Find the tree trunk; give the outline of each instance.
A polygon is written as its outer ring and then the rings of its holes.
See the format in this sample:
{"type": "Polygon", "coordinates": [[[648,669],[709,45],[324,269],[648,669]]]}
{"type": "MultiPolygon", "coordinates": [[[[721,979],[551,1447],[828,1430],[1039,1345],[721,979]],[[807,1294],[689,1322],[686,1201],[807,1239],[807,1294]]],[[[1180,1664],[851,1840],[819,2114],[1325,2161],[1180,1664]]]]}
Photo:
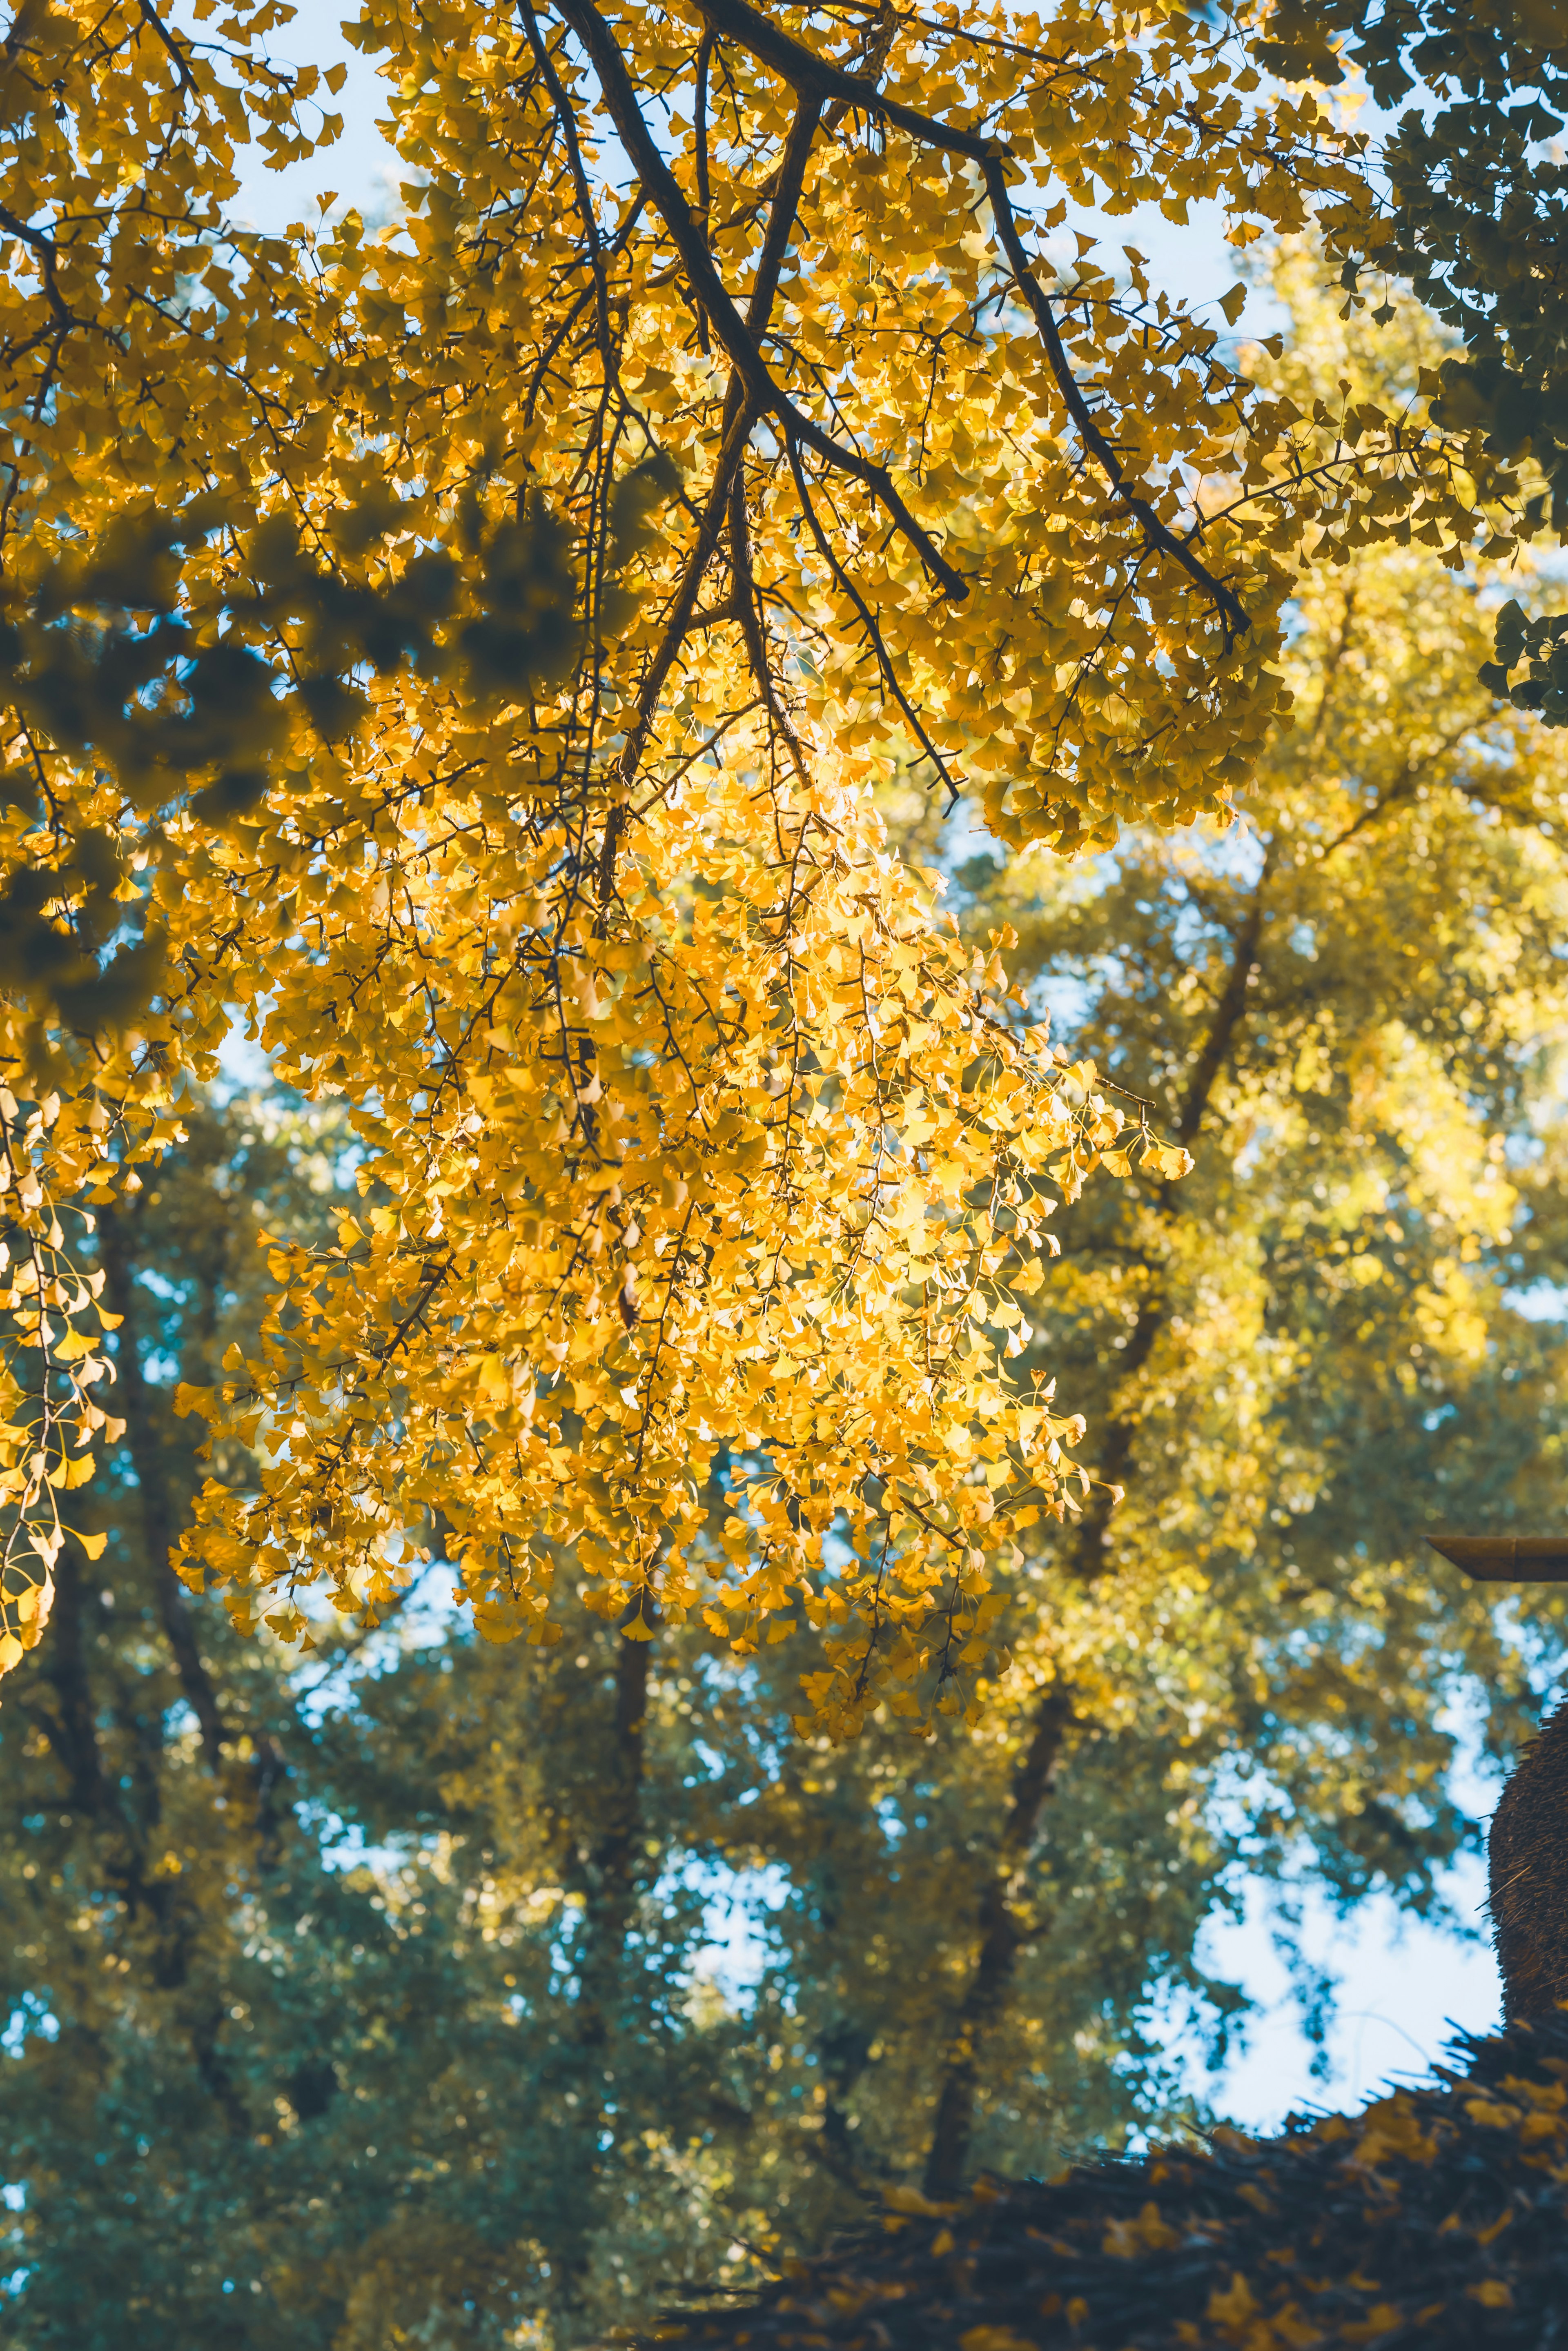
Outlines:
{"type": "Polygon", "coordinates": [[[603,2133],[610,2125],[612,2083],[610,2062],[625,1980],[626,1942],[639,1892],[645,1750],[645,1716],[652,1642],[621,1637],[616,1656],[613,1718],[598,1823],[582,1862],[585,1891],[583,1948],[572,2040],[572,2076],[578,2099],[576,2176],[561,2238],[551,2250],[558,2305],[568,2339],[575,2339],[583,2326],[586,2287],[600,2204],[603,2133]]]}
{"type": "MultiPolygon", "coordinates": [[[[1036,1703],[1028,1743],[1014,1773],[994,1865],[979,1899],[974,1966],[945,2052],[934,2129],[925,2175],[925,2194],[948,2199],[961,2190],[972,2137],[984,2039],[1009,2004],[1018,1949],[1027,1935],[1014,1907],[1018,1885],[1033,1847],[1071,1718],[1071,1689],[1052,1683],[1036,1703]]],[[[1134,1388],[1169,1316],[1169,1297],[1156,1285],[1145,1294],[1120,1359],[1117,1402],[1103,1426],[1097,1482],[1069,1539],[1069,1572],[1088,1580],[1103,1572],[1113,1503],[1110,1489],[1124,1486],[1132,1465],[1137,1427],[1134,1388]]],[[[1248,990],[1258,958],[1273,856],[1270,845],[1235,944],[1226,978],[1189,1079],[1176,1133],[1184,1148],[1196,1142],[1216,1084],[1228,1064],[1246,1010],[1248,990]]],[[[1179,1212],[1174,1185],[1161,1184],[1158,1202],[1166,1218],[1179,1212]]]]}
{"type": "Polygon", "coordinates": [[[1052,1684],[1036,1706],[1030,1740],[1015,1770],[996,1863],[980,1899],[977,1956],[947,2049],[924,2185],[927,2197],[950,2199],[961,2187],[972,2136],[981,2043],[1007,2003],[1022,1929],[1012,1905],[1016,1883],[1031,1850],[1065,1735],[1072,1719],[1071,1692],[1052,1684]]]}
{"type": "Polygon", "coordinates": [[[138,1305],[131,1245],[123,1212],[110,1205],[99,1211],[99,1243],[110,1310],[120,1319],[115,1343],[118,1401],[126,1424],[127,1439],[138,1486],[142,1533],[159,1616],[183,1693],[198,1722],[204,1758],[214,1773],[220,1769],[224,1730],[214,1689],[201,1655],[188,1595],[169,1564],[176,1536],[162,1447],[144,1378],[140,1343],[138,1305]]]}
{"type": "Polygon", "coordinates": [[[42,1677],[53,1693],[54,1708],[46,1720],[47,1736],[67,1776],[72,1811],[93,1819],[104,1813],[109,1792],[101,1766],[93,1696],[89,1673],[83,1617],[87,1600],[80,1558],[68,1537],[57,1555],[54,1567],[55,1596],[47,1642],[43,1646],[42,1677]]]}

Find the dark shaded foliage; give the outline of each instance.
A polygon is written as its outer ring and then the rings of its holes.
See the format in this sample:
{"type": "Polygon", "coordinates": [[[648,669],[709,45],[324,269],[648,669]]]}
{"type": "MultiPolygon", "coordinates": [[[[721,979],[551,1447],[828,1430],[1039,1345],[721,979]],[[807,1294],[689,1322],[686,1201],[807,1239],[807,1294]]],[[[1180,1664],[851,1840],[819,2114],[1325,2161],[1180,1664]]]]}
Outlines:
{"type": "Polygon", "coordinates": [[[1563,2220],[1564,2158],[1568,2158],[1568,2014],[1557,2012],[1487,2039],[1464,2039],[1432,2084],[1377,2101],[1359,2116],[1300,2123],[1268,2141],[1218,2130],[1207,2147],[1073,2170],[1053,2183],[982,2183],[963,2206],[887,2209],[879,2224],[815,2262],[795,2264],[755,2304],[673,2317],[653,2339],[730,2351],[930,2351],[938,2345],[984,2351],[1176,2351],[1176,2346],[1270,2351],[1353,2344],[1453,2351],[1481,2345],[1542,2351],[1568,2331],[1568,2232],[1563,2220]]]}
{"type": "MultiPolygon", "coordinates": [[[[1430,415],[1442,429],[1484,434],[1487,452],[1509,465],[1531,456],[1545,484],[1526,515],[1527,537],[1548,520],[1556,532],[1568,530],[1568,173],[1559,141],[1568,116],[1568,15],[1549,0],[1283,0],[1257,49],[1260,62],[1287,77],[1340,83],[1348,65],[1361,73],[1379,107],[1399,112],[1380,150],[1391,205],[1367,252],[1344,260],[1342,280],[1354,301],[1358,287],[1402,277],[1466,347],[1442,365],[1430,415]]],[[[1511,697],[1553,726],[1568,723],[1564,665],[1550,664],[1565,623],[1552,624],[1542,641],[1524,647],[1500,620],[1496,660],[1481,674],[1500,695],[1508,695],[1507,672],[1530,653],[1537,657],[1511,697]]]]}
{"type": "Polygon", "coordinates": [[[1490,1903],[1504,1982],[1505,2011],[1511,2021],[1551,2016],[1560,2002],[1568,2001],[1568,1707],[1560,1707],[1524,1752],[1500,1802],[1490,1835],[1490,1903]]]}
{"type": "MultiPolygon", "coordinates": [[[[0,778],[0,802],[37,813],[37,855],[0,890],[0,984],[26,996],[36,1013],[84,1035],[132,1023],[164,981],[164,943],[155,931],[114,943],[126,924],[124,851],[182,799],[201,825],[223,828],[256,806],[297,739],[291,703],[320,740],[338,744],[357,732],[370,705],[355,679],[403,668],[451,679],[477,708],[517,700],[561,674],[580,649],[580,591],[567,526],[538,500],[495,522],[473,494],[458,506],[449,546],[410,550],[396,498],[373,495],[338,514],[326,549],[307,541],[291,514],[279,511],[247,532],[232,501],[204,494],[168,515],[152,508],[118,519],[98,544],[60,556],[28,591],[0,592],[0,699],[31,759],[0,778]],[[47,797],[45,753],[54,748],[109,771],[130,807],[124,841],[96,828],[73,837],[47,797]],[[204,584],[187,576],[188,554],[214,537],[232,573],[204,584]],[[357,578],[343,567],[374,560],[373,577],[357,578]]],[[[606,559],[615,572],[643,546],[676,478],[665,459],[644,462],[617,485],[611,504],[606,559]]],[[[624,626],[634,606],[627,592],[612,582],[600,599],[601,626],[624,626]]]]}

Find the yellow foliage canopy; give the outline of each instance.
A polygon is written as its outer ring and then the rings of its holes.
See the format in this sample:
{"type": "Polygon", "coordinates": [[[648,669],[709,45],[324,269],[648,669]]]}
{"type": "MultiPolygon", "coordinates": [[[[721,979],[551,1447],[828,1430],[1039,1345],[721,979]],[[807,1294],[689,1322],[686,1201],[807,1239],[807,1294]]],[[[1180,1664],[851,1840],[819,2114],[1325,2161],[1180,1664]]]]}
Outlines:
{"type": "Polygon", "coordinates": [[[60,1220],[111,1198],[176,1131],[181,1084],[210,1077],[237,1003],[290,1081],[353,1105],[363,1207],[324,1256],[275,1250],[276,1305],[258,1353],[198,1406],[256,1448],[254,1489],[207,1488],[182,1571],[295,1636],[307,1585],[373,1614],[436,1520],[482,1630],[548,1642],[549,1584],[562,1545],[630,1632],[695,1606],[741,1651],[801,1612],[827,1632],[808,1718],[841,1735],[880,1695],[923,1719],[933,1679],[950,1708],[986,1652],[994,1567],[1033,1513],[1070,1508],[1068,1417],[1009,1378],[1051,1209],[1110,1148],[1185,1165],[1009,1011],[1003,935],[971,957],[884,841],[871,794],[900,762],[972,797],[1004,840],[1103,845],[1127,817],[1172,822],[1223,809],[1282,709],[1280,611],[1301,562],[1413,528],[1456,561],[1513,479],[1407,414],[1299,406],[1239,375],[1212,327],[1146,286],[1047,252],[1068,199],[1223,204],[1234,244],[1316,222],[1347,253],[1371,233],[1357,142],[1194,18],[1061,7],[758,12],[739,0],[622,10],[367,4],[350,36],[381,61],[408,181],[398,222],[267,238],[228,222],[238,138],[286,162],[338,127],[262,45],[290,11],[247,0],[193,37],[145,0],[23,7],[4,47],[1,331],[11,792],[3,824],[11,1363],[5,1426],[10,1637],[34,1637],[58,1541],[58,1462],[104,1428],[96,1318],[60,1220]]]}

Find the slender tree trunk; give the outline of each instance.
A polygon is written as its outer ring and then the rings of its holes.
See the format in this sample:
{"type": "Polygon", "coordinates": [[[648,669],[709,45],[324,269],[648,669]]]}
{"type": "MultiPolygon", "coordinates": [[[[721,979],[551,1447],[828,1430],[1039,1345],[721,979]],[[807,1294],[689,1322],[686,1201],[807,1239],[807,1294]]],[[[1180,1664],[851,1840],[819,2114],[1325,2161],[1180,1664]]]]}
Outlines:
{"type": "Polygon", "coordinates": [[[183,1981],[184,1968],[178,1938],[170,1940],[171,1907],[179,1898],[171,1882],[152,1876],[147,1866],[149,1840],[162,1818],[162,1719],[114,1709],[119,1729],[129,1735],[134,1769],[128,1782],[104,1768],[88,1649],[90,1593],[80,1561],[68,1541],[55,1562],[56,1598],[39,1677],[54,1703],[37,1714],[67,1779],[72,1813],[99,1831],[101,1865],[108,1882],[124,1900],[131,1914],[150,1917],[159,1938],[152,1972],[158,1983],[183,1981]]]}
{"type": "Polygon", "coordinates": [[[1064,1736],[1072,1719],[1071,1694],[1055,1684],[1043,1694],[1035,1709],[1030,1740],[1016,1766],[996,1862],[981,1896],[977,1959],[947,2049],[924,2184],[927,2197],[948,2198],[959,2192],[972,2137],[982,2040],[1007,2005],[1022,1928],[1012,1903],[1017,1881],[1032,1848],[1040,1815],[1051,1786],[1064,1736]]]}
{"type": "Polygon", "coordinates": [[[1258,958],[1275,852],[1271,843],[1265,855],[1245,921],[1236,938],[1229,969],[1203,1046],[1194,1066],[1178,1125],[1177,1137],[1184,1147],[1190,1147],[1197,1136],[1216,1083],[1228,1063],[1237,1031],[1245,1014],[1247,996],[1258,958]]]}
{"type": "Polygon", "coordinates": [[[110,1310],[121,1320],[115,1339],[118,1398],[138,1487],[142,1532],[159,1617],[186,1699],[197,1718],[205,1761],[215,1773],[220,1769],[224,1730],[215,1692],[201,1655],[188,1595],[169,1563],[176,1535],[163,1451],[143,1373],[131,1248],[123,1213],[110,1205],[99,1210],[99,1243],[110,1310]]]}
{"type": "MultiPolygon", "coordinates": [[[[151,1984],[161,1993],[175,1996],[198,2076],[235,2137],[248,2135],[251,2118],[219,2045],[225,2010],[223,1999],[212,1993],[185,2007],[204,1923],[187,1881],[153,1869],[163,1808],[163,1705],[155,1684],[134,1674],[113,1686],[110,1701],[120,1743],[104,1766],[89,1655],[94,1596],[83,1560],[68,1538],[55,1564],[56,1598],[47,1642],[39,1656],[39,1719],[67,1779],[72,1808],[99,1827],[104,1879],[152,1930],[144,1958],[151,1984]]],[[[184,1593],[168,1566],[177,1527],[166,1457],[143,1371],[132,1231],[124,1215],[107,1207],[99,1215],[99,1238],[107,1305],[121,1319],[115,1338],[117,1396],[138,1485],[140,1514],[158,1612],[183,1690],[200,1723],[204,1760],[216,1770],[223,1729],[215,1692],[199,1650],[184,1593]]],[[[265,1809],[267,1783],[283,1767],[275,1745],[258,1741],[258,1812],[265,1809]]]]}
{"type": "MultiPolygon", "coordinates": [[[[1124,1407],[1135,1398],[1134,1384],[1145,1367],[1169,1315],[1169,1298],[1163,1287],[1155,1283],[1142,1298],[1118,1366],[1117,1402],[1102,1429],[1099,1479],[1075,1526],[1068,1561],[1072,1573],[1088,1579],[1103,1572],[1113,1502],[1111,1489],[1124,1488],[1132,1465],[1137,1424],[1136,1413],[1124,1407]]],[[[1223,987],[1190,1076],[1176,1128],[1176,1139],[1185,1149],[1196,1144],[1216,1085],[1227,1066],[1245,1014],[1248,992],[1260,947],[1273,854],[1270,845],[1236,942],[1223,987]]],[[[1180,1196],[1174,1183],[1159,1186],[1159,1208],[1168,1221],[1180,1213],[1180,1196]]]]}
{"type": "MultiPolygon", "coordinates": [[[[1054,1683],[1040,1694],[1010,1786],[1006,1816],[977,1910],[976,1959],[946,2048],[924,2188],[933,2199],[950,2199],[962,2188],[972,2138],[984,2040],[1010,2002],[1018,1950],[1027,1935],[1014,1905],[1072,1719],[1071,1690],[1054,1683]]],[[[1102,1431],[1098,1482],[1073,1528],[1066,1562],[1071,1573],[1088,1581],[1104,1571],[1113,1489],[1124,1485],[1133,1462],[1137,1430],[1136,1385],[1169,1317],[1169,1295],[1157,1284],[1145,1294],[1121,1356],[1115,1402],[1102,1431]]],[[[1270,847],[1235,944],[1225,980],[1190,1076],[1176,1133],[1184,1148],[1193,1144],[1245,1018],[1249,988],[1258,959],[1274,853],[1270,847]]],[[[1179,1212],[1174,1186],[1160,1186],[1160,1207],[1167,1218],[1179,1212]]]]}
{"type": "Polygon", "coordinates": [[[601,2140],[609,2123],[612,2087],[610,2066],[618,2014],[625,1990],[626,1943],[639,1894],[646,1739],[645,1721],[652,1640],[634,1641],[622,1635],[617,1649],[612,1724],[596,1829],[583,1859],[585,1891],[583,1945],[573,2040],[573,2071],[580,2106],[577,2122],[580,2159],[562,2238],[551,2250],[560,2314],[570,2338],[580,2333],[600,2202],[599,2189],[603,2168],[601,2140]]]}
{"type": "Polygon", "coordinates": [[[92,1819],[104,1812],[108,1790],[100,1761],[94,1700],[89,1673],[83,1617],[87,1601],[80,1560],[68,1538],[57,1558],[54,1570],[55,1597],[42,1661],[43,1677],[52,1691],[54,1704],[46,1732],[68,1779],[72,1810],[92,1819]]]}

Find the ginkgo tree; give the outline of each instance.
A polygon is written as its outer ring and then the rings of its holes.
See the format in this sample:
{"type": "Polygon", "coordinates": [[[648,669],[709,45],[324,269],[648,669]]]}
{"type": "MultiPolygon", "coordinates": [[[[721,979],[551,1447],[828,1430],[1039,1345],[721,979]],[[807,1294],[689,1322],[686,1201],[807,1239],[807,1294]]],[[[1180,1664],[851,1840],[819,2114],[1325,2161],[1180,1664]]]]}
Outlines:
{"type": "Polygon", "coordinates": [[[1027,1344],[1010,1283],[1050,1252],[1049,1215],[1111,1150],[1169,1180],[1187,1161],[1009,999],[1005,934],[971,951],[883,836],[873,796],[898,761],[974,800],[998,838],[1070,850],[1225,807],[1286,702],[1272,660],[1298,569],[1412,530],[1452,565],[1531,523],[1519,470],[1400,402],[1299,404],[1234,367],[1212,322],[1052,243],[1071,204],[1219,203],[1235,246],[1314,220],[1336,261],[1373,250],[1379,230],[1359,141],[1307,94],[1264,85],[1237,23],[1091,7],[758,10],[741,0],[643,8],[367,5],[348,31],[385,76],[407,207],[394,224],[263,236],[231,220],[237,141],[284,164],[337,133],[316,79],[268,57],[283,6],[25,5],[0,46],[5,804],[0,822],[6,1564],[1,1664],[38,1636],[72,1490],[115,1413],[81,1230],[178,1133],[183,1082],[210,1077],[237,1005],[287,1080],[352,1109],[361,1204],[328,1248],[274,1247],[275,1305],[258,1347],[184,1403],[260,1450],[256,1483],[207,1488],[183,1570],[227,1590],[237,1621],[306,1636],[308,1587],[371,1617],[395,1594],[435,1517],[483,1631],[549,1643],[553,1564],[566,1545],[599,1608],[636,1640],[695,1608],[741,1654],[806,1618],[823,1636],[802,1717],[842,1736],[883,1697],[917,1723],[968,1702],[1017,1534],[1078,1504],[1071,1399],[1011,1371],[1027,1344]]]}

